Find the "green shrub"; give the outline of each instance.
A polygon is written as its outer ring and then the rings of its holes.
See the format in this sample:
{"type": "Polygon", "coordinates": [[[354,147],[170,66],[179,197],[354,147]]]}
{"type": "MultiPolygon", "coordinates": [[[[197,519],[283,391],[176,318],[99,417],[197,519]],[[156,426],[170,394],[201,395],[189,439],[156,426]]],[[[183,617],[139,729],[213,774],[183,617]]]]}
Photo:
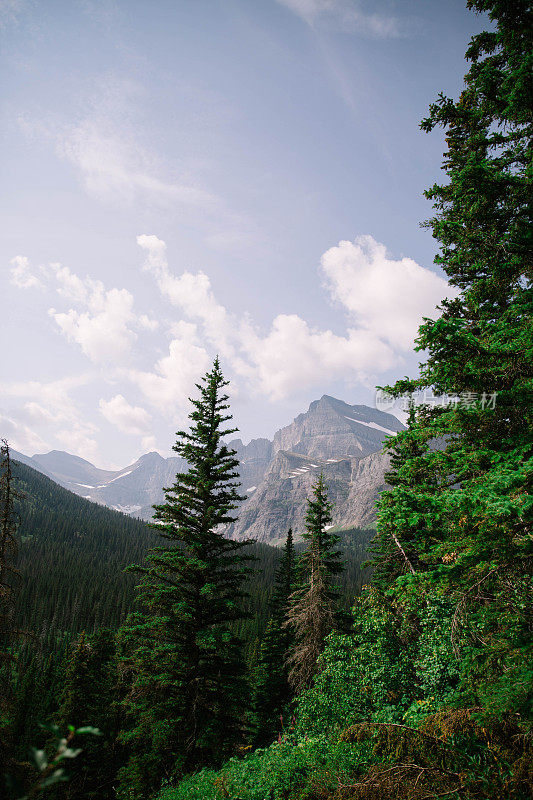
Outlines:
{"type": "Polygon", "coordinates": [[[221,771],[206,770],[186,778],[176,787],[164,789],[158,796],[158,800],[220,800],[224,798],[238,798],[242,800],[281,800],[289,797],[293,800],[304,800],[311,797],[326,796],[336,790],[340,781],[349,780],[364,769],[371,748],[367,742],[359,743],[342,742],[336,737],[317,736],[312,738],[286,739],[275,743],[265,749],[256,750],[243,758],[232,758],[221,771]]]}

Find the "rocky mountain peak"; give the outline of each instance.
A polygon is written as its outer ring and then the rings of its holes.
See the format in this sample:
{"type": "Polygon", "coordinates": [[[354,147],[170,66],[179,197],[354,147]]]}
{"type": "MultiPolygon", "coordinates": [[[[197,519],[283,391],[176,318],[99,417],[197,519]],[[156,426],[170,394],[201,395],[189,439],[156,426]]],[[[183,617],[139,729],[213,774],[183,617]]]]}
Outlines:
{"type": "MultiPolygon", "coordinates": [[[[239,461],[241,494],[248,496],[239,509],[239,521],[228,529],[228,535],[238,538],[255,537],[266,542],[285,536],[288,525],[292,525],[299,536],[303,528],[307,497],[318,475],[323,472],[334,507],[334,523],[342,525],[369,525],[373,523],[375,501],[384,484],[384,475],[388,465],[388,456],[383,453],[383,440],[405,427],[396,417],[365,405],[351,405],[328,395],[311,402],[308,409],[275,434],[273,442],[264,438],[253,439],[246,445],[240,438],[229,442],[239,461]]],[[[163,487],[173,486],[176,474],[187,469],[186,461],[176,456],[165,458],[155,451],[143,455],[134,463],[118,471],[101,470],[86,460],[62,451],[53,451],[31,457],[13,452],[13,457],[46,474],[58,483],[85,498],[149,520],[153,513],[152,505],[164,502],[163,487]]]]}
{"type": "Polygon", "coordinates": [[[325,395],[310,404],[308,411],[297,416],[292,423],[275,433],[273,449],[274,453],[283,450],[302,454],[319,459],[346,456],[362,458],[381,449],[385,438],[403,429],[402,423],[394,416],[363,405],[351,405],[330,396],[325,395]]]}

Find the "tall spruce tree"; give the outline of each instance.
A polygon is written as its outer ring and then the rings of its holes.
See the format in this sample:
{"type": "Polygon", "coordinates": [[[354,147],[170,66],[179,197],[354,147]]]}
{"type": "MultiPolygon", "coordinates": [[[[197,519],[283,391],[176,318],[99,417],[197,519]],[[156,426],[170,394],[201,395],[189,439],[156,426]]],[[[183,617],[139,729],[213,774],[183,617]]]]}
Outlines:
{"type": "Polygon", "coordinates": [[[448,144],[443,167],[448,182],[431,187],[425,195],[434,202],[435,216],[427,223],[441,247],[435,261],[447,274],[454,296],[443,302],[440,319],[426,320],[419,330],[418,349],[429,354],[418,379],[401,381],[389,390],[397,395],[429,389],[450,399],[446,405],[423,405],[393,445],[397,454],[393,488],[382,496],[378,526],[382,546],[388,533],[394,532],[398,541],[407,543],[414,569],[398,579],[397,564],[382,549],[377,566],[383,581],[388,574],[396,604],[418,592],[422,598],[430,591],[447,596],[456,606],[449,625],[456,654],[461,658],[462,679],[461,690],[464,701],[514,713],[531,711],[531,615],[533,430],[532,220],[531,185],[533,144],[533,9],[530,0],[469,0],[470,9],[488,13],[494,28],[474,36],[466,53],[470,66],[458,101],[440,96],[421,126],[426,132],[442,126],[448,144]]]}
{"type": "Polygon", "coordinates": [[[295,555],[292,529],[289,529],[283,551],[276,574],[275,583],[270,608],[270,616],[261,643],[256,675],[254,698],[256,733],[255,744],[259,746],[270,743],[286,723],[285,717],[292,697],[292,692],[288,679],[287,659],[293,643],[292,631],[284,624],[289,608],[290,598],[295,588],[295,555]]]}
{"type": "Polygon", "coordinates": [[[8,442],[2,438],[0,450],[0,790],[6,792],[6,774],[14,772],[13,745],[11,719],[13,711],[13,663],[15,659],[13,650],[14,638],[17,633],[14,622],[15,601],[15,583],[21,577],[15,566],[18,546],[16,538],[17,520],[14,503],[18,493],[14,490],[11,458],[8,442]]]}
{"type": "Polygon", "coordinates": [[[295,693],[299,693],[310,684],[318,668],[318,660],[324,648],[326,636],[335,628],[338,617],[337,601],[338,595],[335,579],[342,571],[343,567],[341,551],[337,548],[339,537],[330,531],[332,503],[328,501],[326,486],[322,473],[313,488],[312,497],[307,500],[306,529],[302,537],[308,545],[298,560],[299,586],[291,596],[285,625],[294,633],[294,645],[288,659],[289,673],[289,682],[295,693]]]}
{"type": "Polygon", "coordinates": [[[0,676],[5,682],[2,693],[2,697],[6,697],[8,689],[8,672],[5,667],[14,659],[12,648],[13,638],[16,633],[14,622],[15,610],[14,606],[15,584],[20,578],[20,574],[15,565],[18,548],[16,537],[17,523],[17,515],[15,509],[15,499],[21,495],[14,489],[10,449],[7,441],[2,438],[0,450],[0,676]]]}
{"type": "Polygon", "coordinates": [[[73,647],[66,668],[60,708],[54,716],[62,730],[67,730],[68,726],[73,726],[77,729],[88,726],[98,728],[103,738],[75,735],[71,743],[72,747],[81,749],[81,753],[68,768],[69,780],[54,787],[54,797],[64,800],[104,800],[115,797],[113,784],[118,767],[117,763],[115,739],[118,732],[115,728],[114,689],[116,683],[115,664],[115,641],[113,633],[108,629],[103,629],[88,637],[83,631],[73,647]]]}
{"type": "Polygon", "coordinates": [[[190,432],[179,431],[174,450],[188,462],[188,472],[177,474],[174,486],[165,489],[166,503],[155,507],[154,526],[166,543],[149,551],[146,566],[134,568],[142,575],[138,591],[139,610],[129,620],[122,634],[122,648],[127,655],[124,667],[131,670],[133,683],[125,704],[131,727],[122,737],[132,753],[128,764],[121,770],[120,798],[144,798],[160,785],[162,778],[170,779],[207,764],[216,764],[232,753],[243,732],[243,717],[248,695],[241,641],[232,633],[237,622],[245,617],[243,584],[249,558],[243,551],[244,543],[225,539],[221,528],[236,519],[231,513],[240,501],[236,454],[222,440],[237,430],[229,427],[228,397],[223,391],[228,382],[224,380],[217,357],[210,372],[197,385],[200,398],[192,400],[190,432]]]}

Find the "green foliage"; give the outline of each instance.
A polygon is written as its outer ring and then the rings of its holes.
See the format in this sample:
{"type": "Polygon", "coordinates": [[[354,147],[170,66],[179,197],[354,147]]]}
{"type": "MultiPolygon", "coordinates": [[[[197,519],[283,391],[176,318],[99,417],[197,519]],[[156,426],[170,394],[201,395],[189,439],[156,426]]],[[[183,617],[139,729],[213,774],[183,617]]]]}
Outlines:
{"type": "MultiPolygon", "coordinates": [[[[5,680],[4,675],[10,669],[10,665],[13,659],[13,639],[17,632],[14,622],[15,612],[15,586],[20,577],[20,573],[15,567],[15,562],[18,550],[18,542],[16,536],[18,521],[15,508],[15,503],[18,496],[14,486],[11,455],[7,441],[2,438],[0,450],[0,680],[5,680]]],[[[0,701],[7,699],[5,691],[0,701]]]]}
{"type": "Polygon", "coordinates": [[[34,772],[27,794],[21,797],[19,793],[21,789],[20,781],[14,775],[8,775],[7,785],[11,795],[19,800],[31,800],[50,789],[69,780],[70,774],[65,767],[65,762],[75,759],[82,753],[82,748],[73,746],[74,738],[89,736],[101,736],[100,731],[92,725],[77,727],[69,725],[63,729],[56,724],[40,725],[47,733],[53,735],[50,743],[51,755],[47,754],[46,750],[30,747],[30,754],[34,772]]]}
{"type": "Polygon", "coordinates": [[[288,677],[287,657],[293,644],[292,632],[284,623],[288,612],[290,599],[295,587],[295,553],[292,532],[290,528],[279,564],[271,602],[271,615],[261,642],[258,662],[254,677],[254,720],[256,731],[254,742],[256,746],[271,742],[283,727],[287,720],[292,693],[288,677]]]}
{"type": "Polygon", "coordinates": [[[113,784],[115,775],[120,764],[119,758],[120,754],[115,742],[118,733],[117,726],[115,687],[117,682],[115,656],[115,640],[111,631],[104,629],[89,637],[82,633],[74,647],[66,667],[61,705],[56,717],[61,726],[73,722],[77,731],[72,740],[72,746],[78,745],[78,736],[89,724],[97,726],[104,738],[98,742],[89,741],[84,747],[81,755],[71,769],[69,783],[57,791],[55,796],[63,800],[104,800],[115,796],[113,784]]]}
{"type": "Polygon", "coordinates": [[[160,784],[162,777],[181,774],[203,765],[216,763],[230,755],[243,736],[243,720],[248,694],[242,643],[235,635],[233,625],[244,617],[244,583],[250,556],[243,552],[245,544],[224,538],[220,527],[235,520],[232,513],[239,501],[235,452],[227,448],[223,438],[236,431],[225,426],[230,419],[223,377],[217,360],[198,387],[200,398],[192,401],[191,432],[179,432],[175,450],[188,462],[188,473],[177,474],[174,486],[165,490],[166,504],[156,507],[154,527],[167,544],[152,549],[147,558],[148,566],[135,568],[140,575],[139,611],[131,615],[121,634],[122,660],[131,677],[131,685],[124,704],[129,724],[121,739],[131,752],[128,763],[121,771],[119,797],[144,797],[160,784]]]}
{"type": "MultiPolygon", "coordinates": [[[[133,575],[123,573],[124,567],[133,562],[142,562],[147,549],[156,539],[146,523],[84,499],[63,488],[42,474],[19,462],[13,462],[13,473],[17,488],[24,496],[14,504],[20,520],[17,567],[21,575],[15,620],[18,627],[29,630],[38,635],[44,655],[62,647],[61,640],[66,632],[77,635],[83,631],[92,632],[102,627],[117,629],[124,620],[133,603],[135,580],[133,575]]],[[[25,660],[28,649],[34,651],[31,641],[23,641],[21,659],[25,660]]]]}
{"type": "Polygon", "coordinates": [[[351,776],[364,765],[370,749],[367,745],[354,744],[320,736],[295,741],[290,738],[284,739],[265,749],[259,749],[242,759],[234,757],[221,771],[206,770],[186,779],[177,788],[163,790],[158,796],[158,800],[220,800],[224,798],[239,798],[243,800],[281,800],[285,798],[300,800],[331,796],[341,781],[349,782],[351,776]]]}
{"type": "Polygon", "coordinates": [[[354,607],[354,626],[351,635],[332,634],[328,638],[314,685],[298,697],[297,730],[302,734],[338,730],[364,719],[370,719],[379,722],[414,723],[450,702],[457,684],[458,668],[450,643],[452,612],[450,605],[434,596],[421,607],[414,603],[411,610],[395,608],[389,598],[375,589],[367,588],[354,607]]]}
{"type": "Polygon", "coordinates": [[[466,54],[471,63],[459,101],[440,96],[421,126],[427,131],[439,126],[445,129],[448,148],[444,164],[449,183],[432,187],[426,195],[433,200],[436,215],[428,224],[442,247],[436,261],[445,271],[456,296],[443,302],[441,318],[424,322],[419,331],[418,348],[429,353],[418,380],[401,380],[390,390],[396,394],[430,388],[437,394],[460,398],[460,402],[418,408],[411,416],[409,428],[390,445],[395,458],[390,490],[381,497],[375,565],[382,584],[396,580],[395,603],[408,602],[411,579],[397,578],[401,571],[424,576],[425,585],[455,606],[451,635],[455,652],[461,658],[460,677],[464,703],[488,702],[502,711],[522,712],[530,702],[525,687],[531,655],[531,577],[533,500],[531,490],[533,474],[533,351],[530,192],[533,147],[531,76],[533,64],[533,10],[528,0],[506,3],[499,0],[471,0],[469,7],[490,13],[496,29],[474,37],[466,54]]]}
{"type": "Polygon", "coordinates": [[[322,474],[313,487],[312,497],[307,500],[306,529],[303,536],[306,546],[297,563],[298,585],[290,597],[284,625],[293,633],[294,641],[288,660],[289,667],[288,680],[296,695],[309,685],[317,671],[319,657],[323,650],[326,638],[339,622],[338,589],[335,580],[343,568],[341,551],[338,547],[339,536],[330,530],[332,504],[328,500],[326,487],[322,474]]]}

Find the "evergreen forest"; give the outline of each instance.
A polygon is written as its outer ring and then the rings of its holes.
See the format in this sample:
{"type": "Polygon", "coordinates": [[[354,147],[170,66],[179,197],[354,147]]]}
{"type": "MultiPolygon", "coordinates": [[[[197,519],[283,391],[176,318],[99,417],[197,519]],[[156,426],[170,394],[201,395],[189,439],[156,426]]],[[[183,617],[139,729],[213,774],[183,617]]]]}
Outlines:
{"type": "Polygon", "coordinates": [[[275,532],[283,548],[225,538],[223,529],[235,521],[242,498],[236,454],[227,443],[235,432],[230,405],[231,390],[218,357],[196,385],[186,428],[177,432],[174,450],[189,466],[175,478],[149,524],[84,500],[10,457],[9,444],[3,441],[0,483],[0,795],[8,800],[267,800],[523,800],[533,797],[532,658],[533,293],[532,276],[533,8],[529,0],[467,0],[470,10],[487,14],[492,24],[470,41],[463,90],[455,100],[440,93],[420,126],[424,132],[444,131],[443,181],[426,189],[434,214],[426,223],[436,241],[436,259],[454,292],[442,301],[438,319],[424,319],[418,331],[419,375],[380,388],[392,397],[410,397],[408,427],[385,441],[392,463],[378,505],[376,530],[334,528],[327,482],[319,475],[307,500],[304,530],[275,532]],[[418,402],[429,391],[443,403],[418,402]]]}

